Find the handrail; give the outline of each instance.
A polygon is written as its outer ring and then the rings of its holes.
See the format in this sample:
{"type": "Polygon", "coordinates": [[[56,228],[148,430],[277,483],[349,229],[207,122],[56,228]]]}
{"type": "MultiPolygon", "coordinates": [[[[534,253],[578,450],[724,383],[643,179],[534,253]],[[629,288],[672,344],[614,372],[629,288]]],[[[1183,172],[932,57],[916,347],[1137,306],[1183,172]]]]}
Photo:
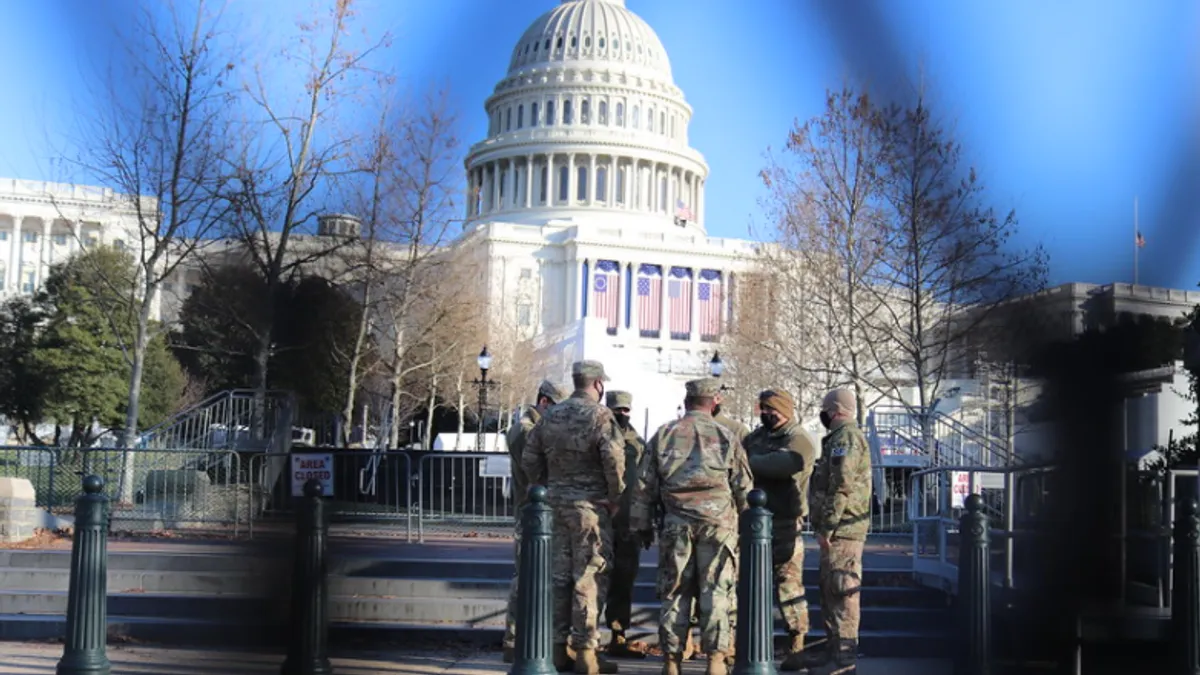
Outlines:
{"type": "MultiPolygon", "coordinates": [[[[957,434],[961,439],[978,444],[987,460],[994,460],[986,465],[1011,465],[1021,463],[1014,454],[1010,454],[1007,447],[994,438],[978,432],[959,421],[943,413],[936,411],[929,411],[929,419],[934,427],[941,425],[952,434],[957,434]]],[[[885,426],[894,431],[899,426],[920,428],[919,414],[910,408],[902,406],[877,406],[872,411],[872,423],[876,429],[885,426]],[[899,425],[879,425],[877,415],[893,415],[902,418],[903,423],[899,425]]],[[[924,451],[928,452],[923,443],[918,444],[915,440],[909,439],[909,443],[913,444],[924,451]]]]}

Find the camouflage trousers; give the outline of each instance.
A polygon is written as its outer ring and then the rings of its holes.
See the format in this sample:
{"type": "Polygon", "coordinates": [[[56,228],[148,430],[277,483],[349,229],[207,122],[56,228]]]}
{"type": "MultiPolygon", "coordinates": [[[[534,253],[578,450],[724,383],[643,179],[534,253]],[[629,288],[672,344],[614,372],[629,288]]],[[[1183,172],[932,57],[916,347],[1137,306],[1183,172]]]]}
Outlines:
{"type": "Polygon", "coordinates": [[[627,631],[631,626],[633,591],[640,563],[641,544],[636,535],[626,529],[615,534],[613,546],[613,564],[605,607],[605,620],[610,629],[614,631],[627,631]]]}
{"type": "Polygon", "coordinates": [[[505,630],[502,642],[504,648],[515,648],[516,626],[516,613],[518,605],[518,580],[520,568],[520,547],[522,536],[522,521],[519,511],[514,530],[514,572],[511,581],[505,623],[505,630]]]}
{"type": "Polygon", "coordinates": [[[552,541],[552,563],[554,644],[565,644],[575,650],[599,648],[599,620],[600,608],[607,596],[610,570],[613,557],[613,534],[610,515],[606,509],[585,503],[575,502],[554,506],[552,541]]]}
{"type": "Polygon", "coordinates": [[[802,636],[807,634],[810,627],[808,607],[803,579],[804,545],[801,534],[802,518],[789,519],[775,518],[772,524],[772,559],[776,600],[785,624],[792,636],[802,636]]]}
{"type": "Polygon", "coordinates": [[[733,529],[704,524],[667,524],[660,534],[658,590],[662,603],[660,615],[660,646],[665,654],[681,654],[691,622],[694,604],[698,604],[699,624],[701,635],[701,651],[707,654],[732,651],[734,637],[730,617],[732,608],[736,606],[736,580],[737,533],[733,529]]]}
{"type": "Polygon", "coordinates": [[[829,548],[820,553],[820,585],[822,600],[823,619],[831,644],[834,639],[857,640],[860,626],[860,605],[862,578],[862,559],[865,541],[834,539],[829,542],[829,548]]]}

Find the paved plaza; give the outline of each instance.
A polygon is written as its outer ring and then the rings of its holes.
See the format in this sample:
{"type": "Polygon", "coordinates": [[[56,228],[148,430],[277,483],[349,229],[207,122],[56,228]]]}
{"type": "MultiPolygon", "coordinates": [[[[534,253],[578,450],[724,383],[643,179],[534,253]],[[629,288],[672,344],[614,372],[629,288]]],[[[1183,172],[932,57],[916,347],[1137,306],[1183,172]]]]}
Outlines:
{"type": "MultiPolygon", "coordinates": [[[[268,653],[173,649],[135,646],[112,646],[108,653],[114,675],[213,675],[220,672],[235,675],[277,675],[283,657],[268,653]]],[[[511,667],[502,663],[499,653],[461,650],[418,651],[398,649],[394,651],[380,650],[341,655],[332,660],[337,675],[505,675],[511,667]]],[[[54,673],[56,664],[62,653],[62,646],[57,644],[4,643],[0,645],[0,675],[49,675],[54,673]]],[[[949,662],[940,660],[864,659],[859,662],[858,673],[864,675],[948,675],[952,672],[949,662]]],[[[621,673],[632,675],[658,675],[662,663],[654,658],[643,661],[620,661],[621,673]]],[[[703,675],[704,661],[694,660],[684,664],[684,674],[703,675]]]]}

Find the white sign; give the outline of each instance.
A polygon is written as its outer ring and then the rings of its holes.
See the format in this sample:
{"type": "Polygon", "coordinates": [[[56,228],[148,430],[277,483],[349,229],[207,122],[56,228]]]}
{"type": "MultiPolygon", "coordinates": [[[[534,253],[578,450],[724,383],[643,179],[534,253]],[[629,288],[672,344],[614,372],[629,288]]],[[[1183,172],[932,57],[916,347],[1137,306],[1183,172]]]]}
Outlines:
{"type": "Polygon", "coordinates": [[[497,455],[483,458],[479,465],[479,476],[486,478],[510,478],[512,474],[511,467],[511,457],[507,455],[497,455]]]}
{"type": "Polygon", "coordinates": [[[333,495],[333,455],[329,453],[320,454],[294,453],[291,456],[292,494],[295,498],[303,496],[303,487],[306,482],[313,479],[320,481],[322,486],[322,495],[327,497],[333,495]]]}
{"type": "MultiPolygon", "coordinates": [[[[965,499],[970,490],[971,472],[958,471],[951,472],[952,508],[965,508],[965,499]]],[[[981,494],[982,489],[1004,489],[1004,476],[1000,474],[987,472],[974,472],[974,494],[981,494]]]]}

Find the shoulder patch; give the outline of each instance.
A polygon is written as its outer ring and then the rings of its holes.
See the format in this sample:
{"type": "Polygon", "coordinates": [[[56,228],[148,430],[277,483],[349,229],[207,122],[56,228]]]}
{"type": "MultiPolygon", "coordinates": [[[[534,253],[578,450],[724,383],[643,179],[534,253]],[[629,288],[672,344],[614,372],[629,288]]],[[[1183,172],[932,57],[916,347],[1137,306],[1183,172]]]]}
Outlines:
{"type": "Polygon", "coordinates": [[[844,445],[839,445],[832,448],[830,453],[832,457],[845,457],[848,448],[844,445]]]}

